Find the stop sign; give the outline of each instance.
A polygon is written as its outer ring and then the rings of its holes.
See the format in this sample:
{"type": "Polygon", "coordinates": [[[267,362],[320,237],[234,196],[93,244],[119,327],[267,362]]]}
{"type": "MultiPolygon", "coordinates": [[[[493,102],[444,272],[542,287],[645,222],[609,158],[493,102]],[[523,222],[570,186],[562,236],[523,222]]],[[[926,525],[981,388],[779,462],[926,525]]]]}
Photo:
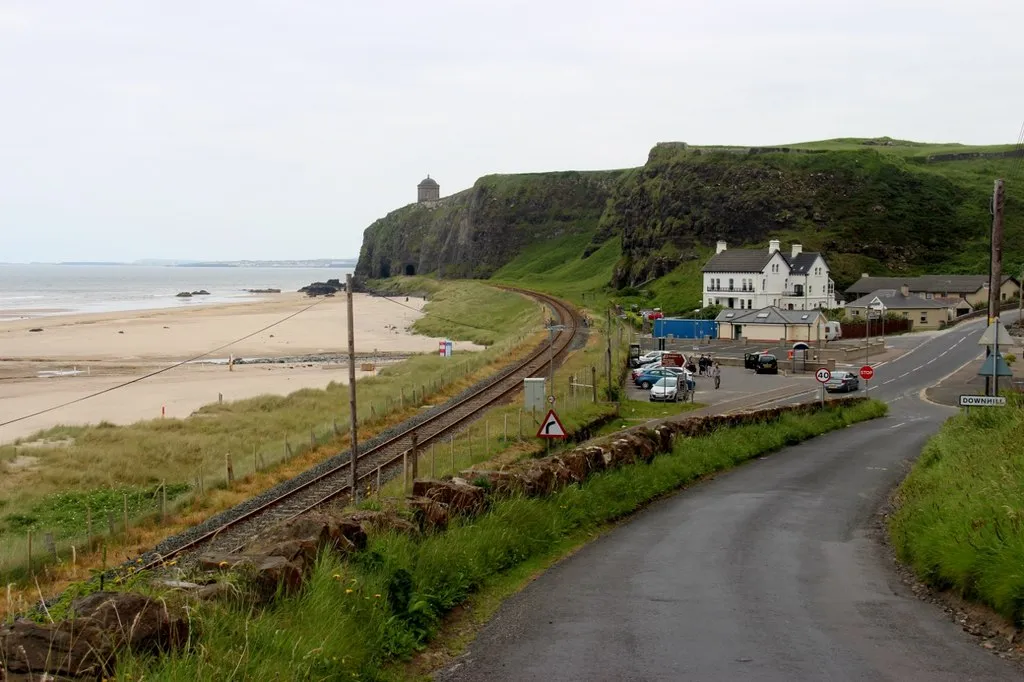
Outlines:
{"type": "Polygon", "coordinates": [[[873,368],[869,365],[865,365],[860,368],[859,373],[860,377],[865,380],[870,380],[874,377],[874,372],[873,368]]]}

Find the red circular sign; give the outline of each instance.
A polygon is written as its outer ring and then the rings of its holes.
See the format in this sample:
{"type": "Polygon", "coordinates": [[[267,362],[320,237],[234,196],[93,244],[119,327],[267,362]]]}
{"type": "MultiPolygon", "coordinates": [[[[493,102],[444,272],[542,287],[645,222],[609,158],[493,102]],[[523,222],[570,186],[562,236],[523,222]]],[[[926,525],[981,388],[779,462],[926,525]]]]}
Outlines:
{"type": "Polygon", "coordinates": [[[860,377],[865,380],[869,380],[873,378],[874,374],[873,368],[869,365],[865,365],[860,368],[859,373],[860,377]]]}

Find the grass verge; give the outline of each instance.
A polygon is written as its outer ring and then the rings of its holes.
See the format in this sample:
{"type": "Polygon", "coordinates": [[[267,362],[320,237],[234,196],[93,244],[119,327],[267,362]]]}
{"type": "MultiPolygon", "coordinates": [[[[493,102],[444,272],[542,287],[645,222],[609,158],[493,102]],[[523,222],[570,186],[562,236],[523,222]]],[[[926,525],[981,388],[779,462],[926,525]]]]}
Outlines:
{"type": "MultiPolygon", "coordinates": [[[[45,586],[55,588],[81,578],[98,562],[98,544],[110,541],[110,559],[126,557],[295,475],[346,447],[348,387],[334,382],[324,390],[306,389],[284,396],[263,396],[241,401],[205,406],[188,418],[145,421],[130,425],[60,426],[30,437],[33,447],[0,447],[0,580],[29,588],[25,594],[12,590],[13,603],[0,602],[0,612],[17,608],[35,595],[34,572],[45,586]],[[168,494],[166,517],[159,514],[163,495],[155,492],[166,483],[168,494]],[[226,454],[231,453],[234,485],[226,485],[226,454]],[[18,455],[31,457],[31,467],[15,464],[18,455]],[[28,532],[35,535],[30,569],[28,532]],[[123,528],[126,507],[131,528],[123,528]]],[[[416,414],[422,406],[441,402],[508,364],[527,347],[532,348],[543,336],[536,333],[543,321],[543,309],[530,299],[476,282],[434,283],[425,317],[416,323],[443,325],[426,331],[464,340],[459,328],[441,327],[465,316],[467,307],[487,310],[486,321],[491,345],[487,350],[446,359],[433,354],[418,355],[357,382],[361,440],[416,414]]]]}
{"type": "Polygon", "coordinates": [[[705,438],[678,438],[672,453],[656,457],[652,463],[629,466],[597,476],[546,498],[514,498],[495,501],[489,512],[473,520],[453,524],[448,531],[416,539],[399,535],[374,536],[367,549],[346,562],[324,555],[300,596],[261,612],[209,603],[192,614],[204,635],[200,647],[163,658],[127,657],[118,663],[123,679],[167,680],[222,679],[272,680],[281,679],[396,679],[397,669],[387,667],[421,650],[438,630],[444,616],[475,592],[497,586],[508,571],[582,537],[703,476],[844,426],[884,415],[887,407],[876,400],[804,415],[785,415],[777,421],[719,431],[705,438]]]}
{"type": "Polygon", "coordinates": [[[1019,447],[1024,438],[1024,400],[1012,395],[1005,409],[977,408],[950,418],[928,444],[894,497],[896,510],[889,522],[890,536],[899,559],[910,566],[921,580],[937,588],[953,590],[963,596],[984,603],[1019,626],[1024,622],[1024,502],[1024,451],[1019,447]]]}

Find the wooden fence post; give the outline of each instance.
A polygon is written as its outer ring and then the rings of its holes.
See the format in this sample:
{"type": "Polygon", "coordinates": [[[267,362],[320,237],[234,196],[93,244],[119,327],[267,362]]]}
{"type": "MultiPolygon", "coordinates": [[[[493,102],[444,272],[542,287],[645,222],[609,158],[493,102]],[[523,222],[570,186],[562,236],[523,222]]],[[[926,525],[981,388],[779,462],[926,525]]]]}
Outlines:
{"type": "Polygon", "coordinates": [[[257,447],[254,443],[252,451],[253,459],[253,469],[254,477],[258,473],[259,469],[258,462],[257,447]]]}
{"type": "Polygon", "coordinates": [[[226,454],[226,461],[227,481],[229,489],[233,485],[234,481],[234,473],[233,464],[230,452],[226,454]]]}
{"type": "Polygon", "coordinates": [[[591,380],[593,396],[593,402],[596,403],[598,402],[598,394],[596,374],[596,367],[592,365],[591,368],[591,380]]]}

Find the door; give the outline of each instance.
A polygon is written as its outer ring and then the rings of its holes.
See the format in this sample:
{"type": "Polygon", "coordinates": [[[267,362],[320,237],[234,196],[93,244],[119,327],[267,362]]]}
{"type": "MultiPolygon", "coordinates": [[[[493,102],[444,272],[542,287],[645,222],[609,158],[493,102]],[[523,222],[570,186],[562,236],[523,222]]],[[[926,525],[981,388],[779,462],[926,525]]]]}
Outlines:
{"type": "Polygon", "coordinates": [[[742,337],[742,325],[734,325],[734,338],[737,339],[741,339],[742,337]]]}

